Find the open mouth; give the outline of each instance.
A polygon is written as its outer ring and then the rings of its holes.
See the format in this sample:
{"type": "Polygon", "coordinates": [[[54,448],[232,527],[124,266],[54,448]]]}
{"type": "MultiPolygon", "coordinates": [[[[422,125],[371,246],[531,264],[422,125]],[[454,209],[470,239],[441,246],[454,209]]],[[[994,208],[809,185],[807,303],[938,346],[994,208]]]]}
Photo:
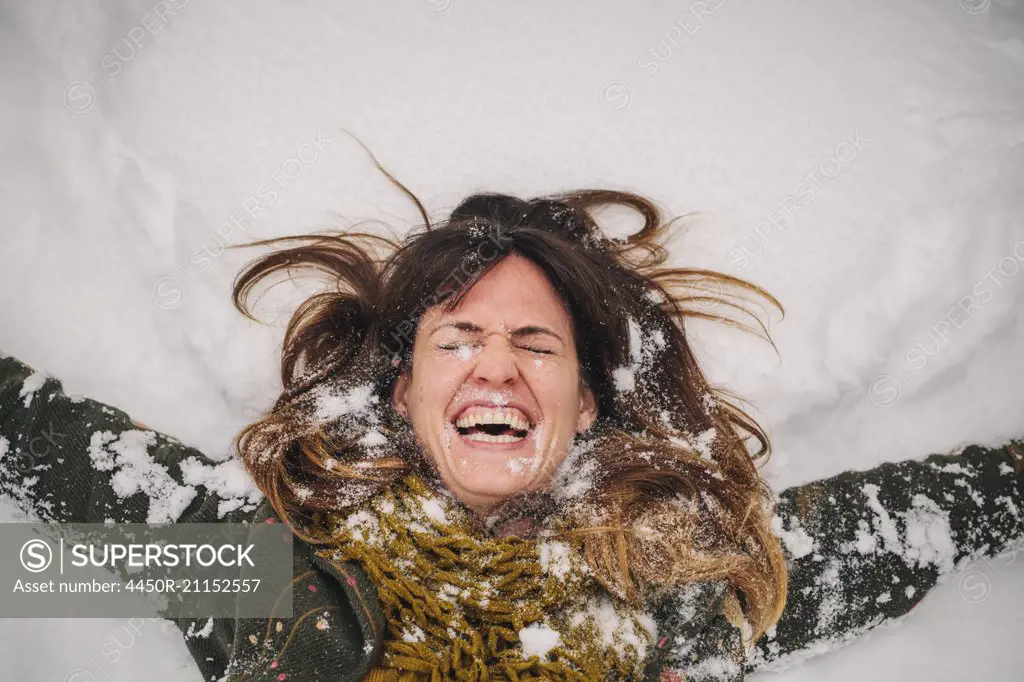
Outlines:
{"type": "Polygon", "coordinates": [[[526,414],[517,408],[509,407],[470,406],[459,414],[453,423],[458,433],[464,440],[476,443],[517,443],[523,441],[528,435],[533,426],[526,414]]]}

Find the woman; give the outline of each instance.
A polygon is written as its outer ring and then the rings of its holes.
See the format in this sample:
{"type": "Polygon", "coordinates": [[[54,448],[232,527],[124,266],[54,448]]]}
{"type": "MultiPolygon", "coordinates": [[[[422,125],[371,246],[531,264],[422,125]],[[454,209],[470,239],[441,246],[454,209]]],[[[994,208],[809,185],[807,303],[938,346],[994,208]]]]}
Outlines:
{"type": "MultiPolygon", "coordinates": [[[[332,288],[307,300],[290,320],[283,346],[281,395],[268,415],[245,429],[236,443],[245,466],[266,498],[257,508],[203,485],[173,490],[182,503],[165,515],[178,522],[283,521],[295,532],[293,618],[284,620],[222,619],[177,622],[184,633],[207,627],[208,636],[185,638],[205,680],[575,680],[630,679],[741,680],[746,672],[852,636],[909,611],[938,580],[969,559],[1003,552],[1024,535],[1024,448],[1017,442],[846,473],[772,496],[755,465],[769,454],[769,440],[755,422],[707,383],[686,340],[684,322],[688,316],[737,323],[709,312],[708,302],[743,311],[741,291],[776,300],[754,285],[714,272],[665,268],[661,214],[651,202],[631,193],[591,190],[529,201],[489,194],[469,196],[443,224],[432,225],[417,200],[427,228],[399,244],[366,234],[298,237],[259,242],[279,248],[246,267],[235,284],[235,303],[246,314],[252,289],[275,273],[310,268],[330,277],[332,288]],[[606,239],[590,211],[606,204],[635,209],[645,225],[627,240],[606,239]]],[[[181,486],[202,454],[92,401],[76,401],[11,357],[0,361],[0,487],[24,506],[52,521],[149,520],[166,486],[148,494],[110,484],[120,467],[141,466],[117,455],[126,441],[146,444],[145,466],[181,486]],[[62,434],[59,468],[24,457],[29,442],[44,424],[62,434]]]]}

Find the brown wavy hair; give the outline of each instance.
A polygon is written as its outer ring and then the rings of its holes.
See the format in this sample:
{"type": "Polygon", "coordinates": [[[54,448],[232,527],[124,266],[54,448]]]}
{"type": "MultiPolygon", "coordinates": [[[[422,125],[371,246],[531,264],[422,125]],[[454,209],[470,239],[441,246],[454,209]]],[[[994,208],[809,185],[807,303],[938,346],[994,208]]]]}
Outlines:
{"type": "Polygon", "coordinates": [[[451,311],[475,283],[508,254],[519,254],[542,268],[571,315],[582,377],[598,399],[598,420],[569,456],[573,472],[589,471],[591,482],[572,498],[574,533],[581,540],[588,566],[609,591],[635,604],[666,588],[695,580],[725,579],[732,587],[728,609],[734,622],[749,624],[754,640],[779,619],[785,602],[786,568],[778,540],[770,527],[774,498],[756,468],[770,453],[769,437],[735,402],[740,399],[709,385],[687,340],[685,321],[698,318],[733,325],[771,340],[764,325],[747,307],[751,294],[783,308],[768,292],[747,281],[705,269],[666,267],[669,226],[654,202],[631,192],[589,189],[526,200],[502,194],[475,194],[462,201],[445,220],[432,224],[421,202],[377,163],[378,169],[416,204],[424,225],[400,240],[364,232],[315,234],[254,242],[275,249],[245,266],[236,279],[233,294],[236,308],[254,320],[248,302],[255,286],[275,275],[311,271],[327,278],[327,289],[306,299],[292,315],[283,340],[281,371],[283,391],[268,414],[243,430],[235,441],[242,461],[277,513],[308,543],[329,542],[311,522],[319,512],[350,508],[409,472],[431,469],[406,422],[390,407],[391,388],[400,373],[409,369],[415,328],[424,310],[438,304],[451,311]],[[594,209],[611,205],[632,209],[644,219],[638,232],[622,239],[607,238],[594,217],[594,209]]]}

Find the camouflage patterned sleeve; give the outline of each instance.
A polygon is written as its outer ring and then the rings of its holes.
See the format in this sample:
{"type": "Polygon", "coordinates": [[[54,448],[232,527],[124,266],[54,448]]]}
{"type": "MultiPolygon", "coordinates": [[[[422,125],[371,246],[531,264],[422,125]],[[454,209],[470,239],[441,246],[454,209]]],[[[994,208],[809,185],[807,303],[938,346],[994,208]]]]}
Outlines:
{"type": "Polygon", "coordinates": [[[787,603],[780,622],[756,643],[747,663],[747,670],[784,668],[799,660],[828,650],[880,624],[901,617],[911,610],[929,589],[966,564],[981,557],[997,555],[1018,548],[1024,535],[1024,441],[1011,441],[1000,448],[986,448],[971,444],[958,454],[933,455],[923,459],[883,464],[868,471],[849,471],[824,480],[785,490],[780,496],[773,526],[783,540],[789,568],[787,603]]]}
{"type": "Polygon", "coordinates": [[[126,413],[89,399],[65,395],[58,380],[37,372],[10,356],[0,358],[0,494],[13,501],[21,510],[46,522],[92,523],[97,522],[215,522],[245,518],[255,510],[262,498],[235,460],[215,463],[194,449],[132,421],[126,413]]]}

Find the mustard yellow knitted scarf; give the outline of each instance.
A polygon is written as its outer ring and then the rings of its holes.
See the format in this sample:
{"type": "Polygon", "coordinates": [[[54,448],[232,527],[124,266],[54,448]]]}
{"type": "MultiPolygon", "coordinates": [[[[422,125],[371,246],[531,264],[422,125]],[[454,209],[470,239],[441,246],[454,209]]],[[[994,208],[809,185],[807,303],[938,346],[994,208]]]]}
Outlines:
{"type": "Polygon", "coordinates": [[[416,474],[409,474],[355,510],[317,517],[322,528],[337,533],[340,541],[319,551],[329,561],[359,561],[376,587],[388,625],[381,667],[393,671],[396,680],[567,680],[640,679],[644,658],[656,631],[652,618],[608,594],[593,577],[575,543],[547,538],[487,537],[467,509],[431,489],[416,474]]]}

